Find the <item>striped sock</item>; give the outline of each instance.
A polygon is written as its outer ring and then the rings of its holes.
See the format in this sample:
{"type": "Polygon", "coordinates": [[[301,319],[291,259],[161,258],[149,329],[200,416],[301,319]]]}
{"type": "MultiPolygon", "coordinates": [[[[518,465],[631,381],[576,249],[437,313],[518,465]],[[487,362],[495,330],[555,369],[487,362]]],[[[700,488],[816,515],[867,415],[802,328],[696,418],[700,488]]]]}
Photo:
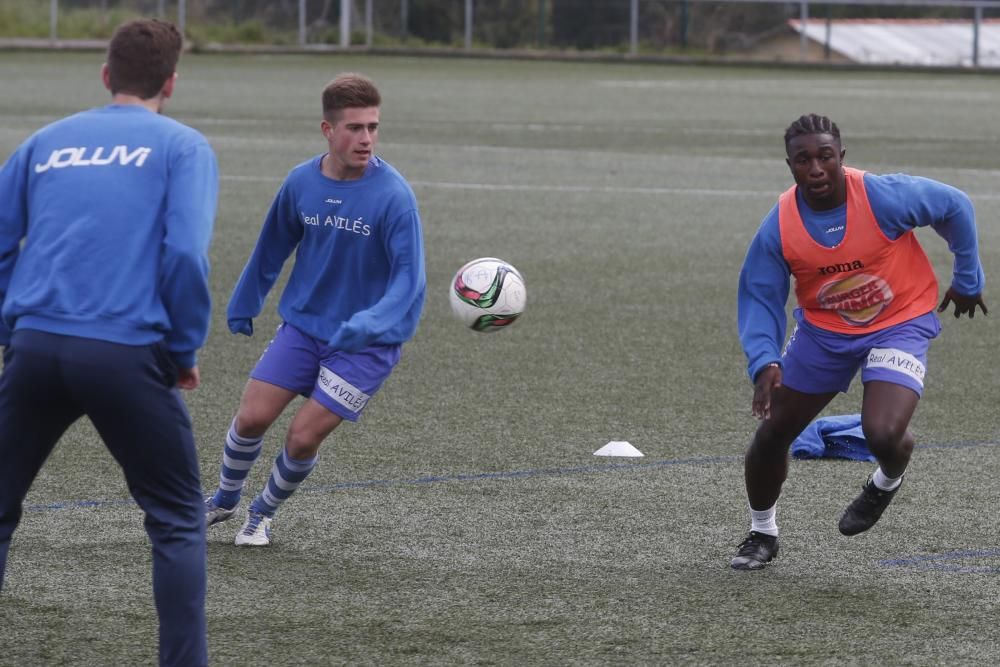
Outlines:
{"type": "Polygon", "coordinates": [[[263,438],[245,438],[238,435],[236,431],[234,418],[226,437],[226,441],[220,475],[219,487],[213,499],[216,505],[228,509],[235,507],[239,502],[242,490],[251,469],[262,450],[263,438]]]}
{"type": "Polygon", "coordinates": [[[288,454],[287,449],[283,449],[281,453],[275,460],[270,477],[265,488],[255,499],[251,505],[250,511],[258,512],[270,517],[274,515],[280,505],[287,500],[314,468],[318,460],[318,456],[305,460],[292,459],[288,454]]]}

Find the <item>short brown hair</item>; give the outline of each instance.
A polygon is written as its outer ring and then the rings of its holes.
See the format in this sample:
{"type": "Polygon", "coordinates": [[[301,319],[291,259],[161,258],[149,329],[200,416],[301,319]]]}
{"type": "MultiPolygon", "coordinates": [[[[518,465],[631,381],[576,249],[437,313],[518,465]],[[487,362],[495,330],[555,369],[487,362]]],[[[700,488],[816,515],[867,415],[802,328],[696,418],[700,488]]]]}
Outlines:
{"type": "Polygon", "coordinates": [[[347,108],[358,108],[379,107],[381,103],[381,96],[373,81],[367,77],[354,73],[343,73],[334,78],[325,88],[322,95],[323,115],[326,120],[332,123],[338,120],[339,112],[347,108]]]}
{"type": "Polygon", "coordinates": [[[139,19],[124,23],[115,30],[108,47],[107,60],[111,92],[135,95],[145,100],[157,96],[166,82],[175,72],[183,44],[183,38],[173,24],[155,19],[139,19]]]}

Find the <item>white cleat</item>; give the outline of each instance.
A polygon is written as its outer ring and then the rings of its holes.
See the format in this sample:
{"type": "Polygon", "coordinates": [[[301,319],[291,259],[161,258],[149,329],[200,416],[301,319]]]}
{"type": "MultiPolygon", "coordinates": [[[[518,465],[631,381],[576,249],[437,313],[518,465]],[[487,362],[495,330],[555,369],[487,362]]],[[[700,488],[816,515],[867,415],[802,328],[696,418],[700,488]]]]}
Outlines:
{"type": "Polygon", "coordinates": [[[235,514],[237,508],[227,509],[216,505],[212,496],[208,496],[204,501],[205,511],[205,520],[206,526],[211,526],[215,524],[220,523],[229,519],[235,514]]]}
{"type": "Polygon", "coordinates": [[[271,539],[271,528],[272,518],[256,512],[250,511],[243,526],[235,537],[234,544],[238,546],[266,546],[270,545],[271,539]]]}

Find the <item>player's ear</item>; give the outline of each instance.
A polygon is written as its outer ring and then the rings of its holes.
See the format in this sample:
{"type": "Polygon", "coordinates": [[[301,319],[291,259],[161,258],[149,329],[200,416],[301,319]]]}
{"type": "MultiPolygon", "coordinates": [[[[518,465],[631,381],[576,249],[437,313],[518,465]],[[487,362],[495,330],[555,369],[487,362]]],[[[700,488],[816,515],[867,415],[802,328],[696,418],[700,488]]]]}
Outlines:
{"type": "Polygon", "coordinates": [[[108,64],[104,63],[101,69],[101,77],[103,84],[109,91],[111,90],[110,77],[110,72],[108,64]]]}
{"type": "Polygon", "coordinates": [[[327,140],[331,140],[332,136],[333,127],[328,120],[325,119],[321,121],[321,130],[324,136],[327,140]]]}
{"type": "Polygon", "coordinates": [[[176,72],[168,78],[164,84],[161,90],[161,94],[164,99],[171,97],[175,87],[178,75],[176,72]]]}

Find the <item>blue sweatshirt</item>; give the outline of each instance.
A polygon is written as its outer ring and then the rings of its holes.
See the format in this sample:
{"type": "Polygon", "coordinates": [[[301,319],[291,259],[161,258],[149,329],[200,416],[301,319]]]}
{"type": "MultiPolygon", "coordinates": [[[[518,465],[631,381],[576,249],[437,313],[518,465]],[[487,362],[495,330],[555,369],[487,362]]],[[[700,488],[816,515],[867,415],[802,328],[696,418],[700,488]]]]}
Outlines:
{"type": "Polygon", "coordinates": [[[207,254],[215,217],[218,183],[216,158],[205,138],[194,129],[137,105],[111,105],[74,114],[41,129],[16,149],[0,170],[0,298],[3,304],[0,344],[8,344],[12,330],[24,328],[132,345],[144,345],[163,340],[180,368],[193,368],[197,349],[205,343],[210,317],[207,254]]]}
{"type": "Polygon", "coordinates": [[[413,336],[423,307],[426,285],[421,224],[415,196],[404,178],[389,164],[373,155],[361,179],[338,181],[321,174],[321,154],[293,168],[273,200],[256,245],[231,296],[227,313],[229,328],[234,333],[252,334],[252,319],[258,315],[287,258],[295,250],[295,262],[278,306],[279,315],[288,323],[335,348],[353,352],[367,346],[401,344],[413,336]]]}
{"type": "MultiPolygon", "coordinates": [[[[954,257],[952,286],[961,295],[977,295],[983,291],[986,279],[980,262],[973,205],[966,194],[956,188],[930,179],[902,174],[876,175],[865,173],[864,182],[869,202],[879,225],[888,238],[895,239],[915,227],[931,226],[946,241],[954,257]]],[[[738,329],[740,340],[748,361],[748,372],[751,379],[768,363],[779,361],[787,325],[785,307],[790,291],[790,269],[783,255],[778,220],[778,208],[776,204],[766,216],[750,244],[739,276],[738,299],[738,329]]],[[[812,211],[797,190],[798,209],[808,232],[819,243],[828,247],[836,246],[843,238],[846,225],[846,204],[828,211],[812,211]]],[[[797,321],[806,327],[799,309],[794,314],[797,321]]]]}

